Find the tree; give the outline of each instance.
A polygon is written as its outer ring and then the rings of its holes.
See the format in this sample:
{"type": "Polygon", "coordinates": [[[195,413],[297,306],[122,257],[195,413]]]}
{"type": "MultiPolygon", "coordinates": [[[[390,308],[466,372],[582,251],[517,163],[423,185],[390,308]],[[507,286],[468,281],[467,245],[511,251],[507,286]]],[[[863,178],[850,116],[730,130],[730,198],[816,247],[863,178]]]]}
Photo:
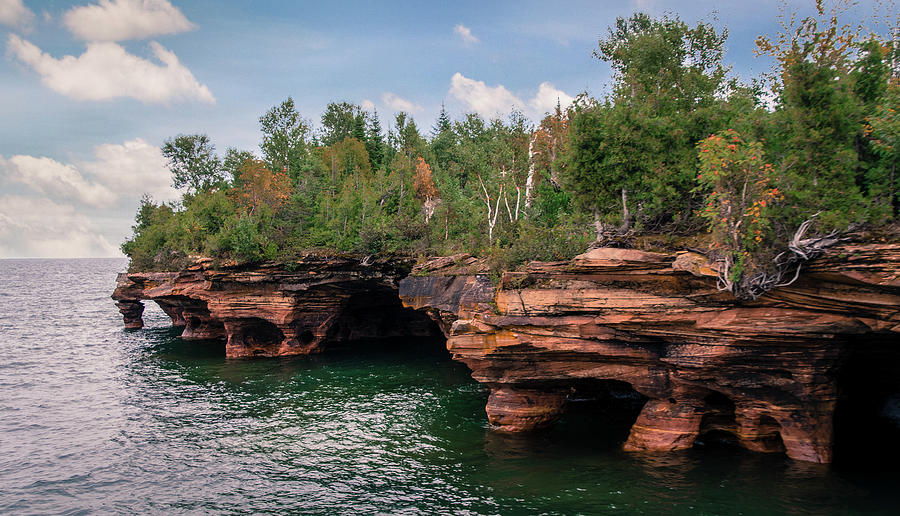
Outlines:
{"type": "Polygon", "coordinates": [[[416,193],[416,197],[422,201],[426,225],[434,214],[439,194],[433,179],[430,166],[425,161],[422,157],[418,157],[416,161],[414,183],[414,188],[416,193]]]}
{"type": "Polygon", "coordinates": [[[609,63],[615,72],[615,83],[612,94],[603,102],[582,98],[576,104],[569,126],[569,145],[565,159],[566,183],[578,204],[594,214],[599,236],[602,228],[601,219],[621,214],[622,228],[631,225],[632,214],[641,222],[675,222],[683,225],[691,220],[696,203],[692,190],[697,161],[694,144],[709,134],[723,128],[715,107],[723,102],[730,85],[725,81],[726,69],[721,62],[727,31],[719,32],[709,24],[701,22],[692,27],[675,17],[652,18],[646,14],[637,13],[629,18],[618,18],[605,39],[599,41],[594,56],[609,63]]]}
{"type": "Polygon", "coordinates": [[[894,81],[884,95],[883,101],[867,119],[865,131],[870,138],[874,151],[887,162],[883,175],[878,181],[872,181],[874,188],[872,194],[876,199],[880,198],[886,201],[884,204],[890,207],[889,216],[896,216],[900,202],[900,188],[898,188],[898,175],[895,167],[900,158],[900,83],[894,81]]]}
{"type": "Polygon", "coordinates": [[[364,143],[354,138],[346,138],[324,150],[322,157],[322,162],[325,168],[330,171],[333,181],[338,182],[349,176],[353,176],[358,185],[360,174],[371,175],[372,169],[364,143]]]}
{"type": "Polygon", "coordinates": [[[168,161],[169,168],[173,175],[173,187],[177,189],[187,188],[188,194],[193,194],[210,189],[223,181],[220,159],[216,156],[214,147],[206,134],[199,134],[185,135],[181,134],[165,141],[161,148],[162,154],[168,161]]]}
{"type": "Polygon", "coordinates": [[[330,146],[343,140],[352,137],[362,141],[365,136],[366,117],[364,111],[357,105],[346,102],[332,103],[328,104],[321,120],[323,128],[322,132],[321,143],[326,146],[330,146]]]}
{"type": "Polygon", "coordinates": [[[433,138],[447,131],[451,131],[451,121],[449,116],[446,110],[443,101],[441,105],[441,110],[435,123],[434,127],[432,129],[432,138],[433,138]]]}
{"type": "Polygon", "coordinates": [[[298,113],[290,96],[285,101],[269,110],[259,119],[263,140],[260,146],[264,158],[271,169],[285,172],[296,181],[304,168],[305,162],[309,159],[307,138],[310,132],[308,123],[298,113]]]}
{"type": "Polygon", "coordinates": [[[855,94],[851,77],[852,57],[862,27],[840,23],[840,14],[849,7],[849,2],[839,2],[827,13],[823,0],[816,0],[816,13],[797,22],[793,16],[774,40],[764,35],[757,39],[757,54],[774,57],[779,74],[774,75],[773,89],[778,94],[777,129],[770,153],[779,165],[779,184],[785,193],[787,209],[782,218],[790,225],[797,225],[814,213],[822,211],[819,223],[829,229],[843,227],[864,217],[864,202],[856,180],[859,161],[856,138],[862,129],[863,118],[859,99],[855,94]]]}
{"type": "Polygon", "coordinates": [[[739,295],[740,281],[744,275],[760,267],[754,252],[765,242],[769,242],[773,204],[784,197],[774,185],[774,170],[771,164],[765,163],[762,143],[752,141],[746,142],[736,131],[728,130],[720,134],[713,135],[698,144],[700,164],[697,180],[701,190],[708,192],[706,207],[701,213],[714,237],[718,254],[723,258],[725,264],[722,275],[724,283],[735,295],[739,295]]]}
{"type": "Polygon", "coordinates": [[[233,182],[238,178],[240,169],[248,159],[256,159],[252,152],[239,150],[233,147],[228,147],[222,163],[222,168],[223,172],[231,176],[233,182]]]}
{"type": "Polygon", "coordinates": [[[268,169],[265,163],[259,160],[249,158],[240,168],[235,180],[236,186],[235,193],[237,202],[244,207],[249,216],[253,216],[261,206],[267,206],[277,208],[290,197],[291,191],[290,180],[284,172],[274,172],[268,169]]]}
{"type": "Polygon", "coordinates": [[[384,161],[385,145],[382,130],[378,116],[377,111],[373,111],[372,115],[367,118],[367,123],[365,135],[365,146],[369,156],[369,159],[373,169],[377,170],[381,168],[384,161]]]}

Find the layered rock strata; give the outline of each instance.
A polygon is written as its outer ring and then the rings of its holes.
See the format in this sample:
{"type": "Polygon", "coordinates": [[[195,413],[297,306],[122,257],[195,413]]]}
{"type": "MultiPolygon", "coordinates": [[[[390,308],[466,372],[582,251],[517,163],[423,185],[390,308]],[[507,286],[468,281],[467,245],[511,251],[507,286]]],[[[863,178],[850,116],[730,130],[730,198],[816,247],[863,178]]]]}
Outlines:
{"type": "Polygon", "coordinates": [[[226,357],[299,355],[320,352],[324,342],[396,336],[436,336],[440,333],[427,317],[402,307],[397,296],[397,281],[408,274],[411,264],[406,260],[381,260],[371,261],[348,258],[309,257],[290,265],[289,270],[283,265],[270,265],[247,270],[238,268],[211,269],[209,261],[201,261],[185,270],[176,272],[125,273],[119,275],[113,296],[128,328],[142,328],[143,300],[154,300],[172,320],[173,325],[184,327],[182,339],[226,339],[226,357]]]}
{"type": "Polygon", "coordinates": [[[471,272],[472,264],[454,267],[445,260],[428,263],[400,282],[400,295],[405,305],[425,311],[443,328],[452,357],[470,366],[474,378],[492,388],[486,409],[491,426],[502,431],[516,432],[545,427],[561,416],[569,399],[587,395],[603,382],[629,386],[646,399],[623,448],[634,451],[668,451],[692,447],[699,437],[724,434],[751,451],[784,452],[794,459],[823,463],[832,461],[832,419],[839,394],[837,383],[841,365],[857,346],[875,346],[892,361],[900,358],[900,244],[843,245],[808,266],[796,281],[750,303],[737,304],[730,294],[717,290],[714,270],[703,256],[694,253],[662,254],[622,249],[595,249],[569,262],[532,263],[525,272],[505,272],[496,290],[486,275],[471,272]]]}
{"type": "Polygon", "coordinates": [[[702,255],[692,253],[664,254],[622,249],[595,249],[568,262],[532,263],[524,272],[506,272],[495,287],[482,262],[466,256],[438,257],[411,269],[410,261],[312,257],[287,265],[215,269],[204,260],[180,272],[120,274],[114,296],[127,328],[141,328],[145,300],[155,301],[183,331],[183,339],[225,339],[227,357],[278,356],[321,352],[326,342],[376,337],[444,335],[453,358],[468,364],[474,379],[491,387],[486,410],[491,427],[504,432],[528,431],[550,426],[578,399],[626,400],[634,419],[623,448],[634,451],[672,451],[722,436],[756,452],[783,452],[795,459],[814,462],[832,461],[834,408],[850,393],[900,400],[900,244],[882,244],[839,246],[807,266],[797,280],[751,303],[739,303],[716,287],[715,270],[702,255]]]}

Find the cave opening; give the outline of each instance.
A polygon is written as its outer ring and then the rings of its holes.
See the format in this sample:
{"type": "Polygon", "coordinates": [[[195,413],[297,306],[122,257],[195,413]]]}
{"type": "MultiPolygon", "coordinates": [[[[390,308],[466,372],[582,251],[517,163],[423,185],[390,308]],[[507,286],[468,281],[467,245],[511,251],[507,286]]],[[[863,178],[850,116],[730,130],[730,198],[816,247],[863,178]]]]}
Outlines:
{"type": "Polygon", "coordinates": [[[383,287],[373,287],[350,297],[342,311],[331,326],[324,340],[324,349],[328,352],[393,351],[416,354],[443,354],[449,359],[449,353],[446,349],[446,339],[437,324],[425,312],[404,307],[396,290],[383,287]]]}
{"type": "Polygon", "coordinates": [[[786,450],[781,433],[782,431],[781,425],[772,417],[768,415],[762,415],[758,423],[758,444],[761,451],[784,453],[786,450]]]}
{"type": "Polygon", "coordinates": [[[269,354],[275,349],[279,347],[284,339],[284,334],[276,325],[269,321],[259,318],[250,318],[243,321],[241,325],[241,339],[244,346],[251,355],[264,355],[269,354]]]}
{"type": "Polygon", "coordinates": [[[732,447],[738,445],[736,416],[734,402],[725,395],[717,391],[711,391],[704,399],[704,413],[701,419],[698,437],[695,441],[695,446],[717,446],[732,447]]]}
{"type": "Polygon", "coordinates": [[[900,377],[897,373],[897,366],[900,362],[900,348],[892,335],[863,335],[847,343],[841,365],[837,371],[836,381],[838,394],[834,415],[834,465],[852,467],[875,471],[896,471],[900,456],[900,377]]]}
{"type": "Polygon", "coordinates": [[[610,379],[583,380],[569,386],[564,415],[557,426],[561,427],[577,434],[584,434],[592,440],[607,446],[619,446],[627,439],[632,427],[648,399],[633,388],[629,382],[610,379]]]}

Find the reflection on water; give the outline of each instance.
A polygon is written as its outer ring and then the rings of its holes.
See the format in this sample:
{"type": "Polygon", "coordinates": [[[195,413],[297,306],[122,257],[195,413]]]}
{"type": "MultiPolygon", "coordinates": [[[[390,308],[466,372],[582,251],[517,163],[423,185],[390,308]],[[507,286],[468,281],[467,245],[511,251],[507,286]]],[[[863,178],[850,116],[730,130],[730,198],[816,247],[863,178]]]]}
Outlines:
{"type": "Polygon", "coordinates": [[[467,368],[450,360],[445,350],[418,341],[387,348],[366,345],[312,357],[225,361],[222,342],[183,342],[154,304],[147,307],[144,331],[126,331],[108,295],[123,261],[2,261],[0,273],[0,513],[173,513],[233,513],[576,514],[891,514],[898,505],[897,472],[868,477],[862,472],[795,463],[785,458],[714,447],[667,454],[628,454],[619,448],[628,430],[603,407],[582,402],[549,431],[529,436],[509,436],[488,431],[484,412],[487,390],[470,379],[467,368]]]}

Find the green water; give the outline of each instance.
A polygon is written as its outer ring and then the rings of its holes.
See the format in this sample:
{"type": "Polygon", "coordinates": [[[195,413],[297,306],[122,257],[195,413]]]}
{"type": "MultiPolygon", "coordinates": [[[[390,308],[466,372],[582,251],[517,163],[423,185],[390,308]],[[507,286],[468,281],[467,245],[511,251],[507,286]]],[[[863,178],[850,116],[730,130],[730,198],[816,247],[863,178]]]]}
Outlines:
{"type": "Polygon", "coordinates": [[[362,345],[317,356],[285,359],[225,360],[222,343],[183,342],[157,307],[148,306],[145,330],[127,331],[107,295],[111,279],[123,263],[112,261],[5,262],[0,286],[0,514],[189,514],[288,513],[333,514],[895,514],[900,506],[900,474],[889,466],[875,471],[795,463],[787,458],[713,447],[668,454],[627,454],[618,449],[628,430],[611,423],[607,414],[591,403],[578,403],[552,431],[527,437],[502,436],[488,430],[484,413],[487,389],[471,380],[466,366],[452,361],[439,343],[394,342],[392,348],[362,345]],[[67,298],[56,295],[64,282],[71,281],[67,298]]]}

